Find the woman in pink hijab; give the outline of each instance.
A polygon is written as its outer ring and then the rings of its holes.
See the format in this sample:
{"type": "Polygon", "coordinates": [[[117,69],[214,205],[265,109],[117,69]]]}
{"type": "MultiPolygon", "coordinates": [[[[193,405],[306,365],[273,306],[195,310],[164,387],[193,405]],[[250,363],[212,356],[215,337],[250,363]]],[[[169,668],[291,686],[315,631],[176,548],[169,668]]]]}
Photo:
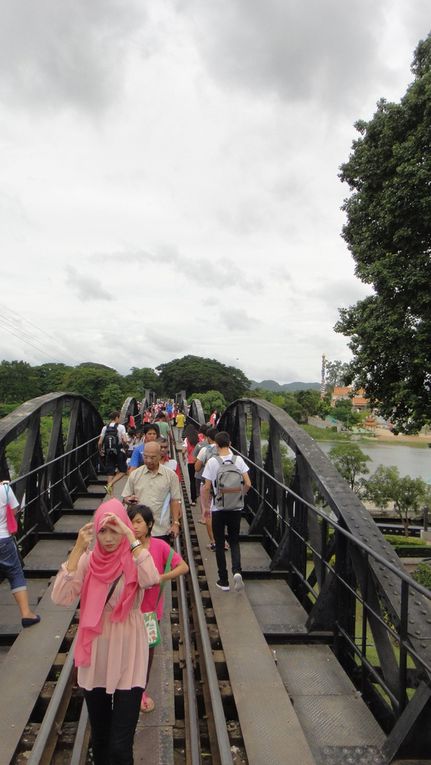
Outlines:
{"type": "Polygon", "coordinates": [[[149,553],[135,537],[133,527],[122,504],[116,498],[100,505],[92,521],[82,527],[67,562],[62,564],[53,586],[52,599],[56,604],[68,606],[80,595],[80,616],[75,653],[75,663],[78,669],[78,685],[84,689],[91,727],[94,765],[133,765],[133,742],[146,676],[148,660],[148,645],[140,607],[145,589],[158,583],[160,576],[149,553]],[[95,537],[94,550],[88,549],[95,537]]]}

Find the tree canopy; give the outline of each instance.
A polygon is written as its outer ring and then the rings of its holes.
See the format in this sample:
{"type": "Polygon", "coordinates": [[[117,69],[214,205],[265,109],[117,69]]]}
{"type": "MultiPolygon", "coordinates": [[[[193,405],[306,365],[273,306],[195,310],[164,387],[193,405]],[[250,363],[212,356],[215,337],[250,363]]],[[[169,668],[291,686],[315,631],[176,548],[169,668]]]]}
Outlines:
{"type": "Polygon", "coordinates": [[[159,378],[163,391],[171,397],[184,388],[188,392],[200,391],[204,393],[211,390],[218,390],[222,392],[226,401],[230,402],[242,396],[249,386],[249,381],[241,370],[231,366],[227,366],[213,359],[205,358],[192,355],[188,355],[158,366],[159,378]]]}
{"type": "Polygon", "coordinates": [[[160,392],[160,381],[158,376],[152,368],[145,367],[143,368],[132,367],[130,373],[125,378],[125,379],[129,394],[134,396],[140,401],[143,397],[146,389],[150,389],[158,393],[160,392]]]}
{"type": "Polygon", "coordinates": [[[352,306],[340,310],[340,318],[335,329],[351,338],[350,345],[354,358],[350,365],[349,378],[358,387],[364,387],[367,395],[399,429],[414,432],[431,419],[431,357],[429,346],[431,331],[431,193],[431,35],[416,48],[412,68],[414,79],[399,104],[380,101],[370,122],[360,121],[355,124],[360,136],[354,143],[350,158],[341,168],[340,178],[348,184],[352,193],[343,205],[348,219],[342,233],[355,260],[357,277],[373,288],[374,293],[352,306]]]}
{"type": "Polygon", "coordinates": [[[193,400],[196,399],[200,400],[206,418],[209,419],[211,413],[215,410],[220,413],[226,408],[226,402],[222,393],[217,390],[210,390],[204,393],[194,393],[187,399],[189,403],[193,400]]]}
{"type": "Polygon", "coordinates": [[[338,471],[349,484],[352,490],[359,491],[360,484],[359,481],[359,476],[370,472],[366,464],[371,458],[363,452],[357,444],[353,443],[340,443],[330,449],[329,455],[338,471]]]}
{"type": "Polygon", "coordinates": [[[380,509],[385,509],[388,503],[392,502],[395,510],[402,520],[405,536],[408,536],[409,515],[416,515],[424,505],[429,503],[430,497],[430,487],[420,478],[413,478],[409,475],[400,476],[398,468],[394,466],[387,467],[380,465],[369,479],[363,481],[364,497],[375,504],[380,509]]]}

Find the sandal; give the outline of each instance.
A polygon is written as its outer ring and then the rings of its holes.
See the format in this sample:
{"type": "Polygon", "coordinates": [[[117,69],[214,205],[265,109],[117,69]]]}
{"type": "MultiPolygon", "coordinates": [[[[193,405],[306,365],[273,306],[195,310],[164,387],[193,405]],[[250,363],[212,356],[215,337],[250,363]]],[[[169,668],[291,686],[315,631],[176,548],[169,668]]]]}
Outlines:
{"type": "Polygon", "coordinates": [[[145,691],[144,690],[142,697],[140,707],[141,711],[145,713],[149,713],[153,711],[155,707],[155,703],[153,699],[147,695],[145,691]]]}

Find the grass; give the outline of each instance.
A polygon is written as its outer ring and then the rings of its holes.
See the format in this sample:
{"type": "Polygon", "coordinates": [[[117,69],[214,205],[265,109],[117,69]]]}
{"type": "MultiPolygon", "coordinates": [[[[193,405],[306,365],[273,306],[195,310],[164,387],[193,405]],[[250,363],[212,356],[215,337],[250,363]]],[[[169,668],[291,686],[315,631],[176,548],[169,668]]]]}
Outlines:
{"type": "Polygon", "coordinates": [[[340,433],[336,431],[329,428],[326,429],[307,424],[302,424],[301,426],[308,435],[317,441],[336,441],[349,442],[353,434],[344,432],[340,433]]]}

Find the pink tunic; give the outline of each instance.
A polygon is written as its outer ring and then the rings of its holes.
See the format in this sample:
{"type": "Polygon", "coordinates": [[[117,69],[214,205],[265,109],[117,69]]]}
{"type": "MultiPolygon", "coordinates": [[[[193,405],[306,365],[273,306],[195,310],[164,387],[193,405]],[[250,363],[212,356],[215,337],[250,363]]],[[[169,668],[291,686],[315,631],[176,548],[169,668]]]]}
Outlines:
{"type": "MultiPolygon", "coordinates": [[[[137,566],[139,587],[133,607],[124,622],[111,622],[109,616],[116,604],[123,587],[124,577],[119,580],[103,612],[103,631],[92,643],[91,661],[89,667],[78,667],[78,685],[88,690],[98,687],[106,688],[107,693],[112,694],[116,690],[128,690],[135,686],[145,688],[148,659],[148,643],[140,607],[145,589],[159,582],[159,575],[149,551],[144,550],[135,560],[137,566]]],[[[55,579],[51,595],[53,602],[59,605],[70,606],[79,595],[92,553],[86,552],[80,557],[76,572],[69,573],[64,562],[55,579]]]]}
{"type": "MultiPolygon", "coordinates": [[[[168,543],[161,539],[150,537],[149,551],[154,561],[156,568],[160,574],[164,573],[165,566],[168,559],[171,548],[168,543]]],[[[157,584],[145,591],[141,607],[142,612],[147,612],[156,610],[156,604],[160,589],[160,586],[157,584]]],[[[174,552],[170,567],[172,569],[182,562],[182,558],[178,553],[174,552]]],[[[157,606],[157,615],[159,622],[163,614],[164,596],[162,595],[157,606]]]]}

